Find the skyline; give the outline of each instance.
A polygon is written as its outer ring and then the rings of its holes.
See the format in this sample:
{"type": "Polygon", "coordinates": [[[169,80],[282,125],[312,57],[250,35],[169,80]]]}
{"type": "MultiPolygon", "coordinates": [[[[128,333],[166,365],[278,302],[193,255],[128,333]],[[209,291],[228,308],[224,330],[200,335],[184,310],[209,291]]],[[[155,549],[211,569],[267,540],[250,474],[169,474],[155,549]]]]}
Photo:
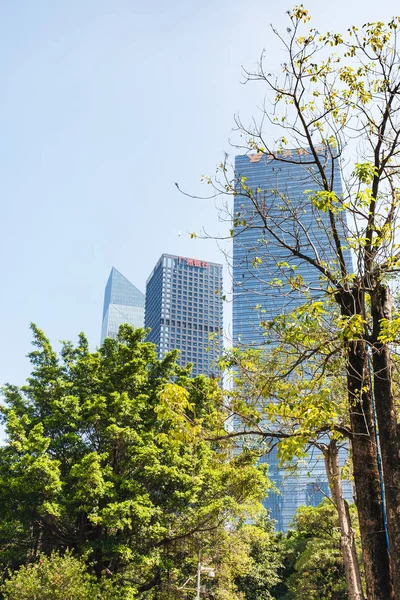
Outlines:
{"type": "MultiPolygon", "coordinates": [[[[2,132],[1,157],[1,188],[3,201],[1,246],[3,293],[0,300],[3,317],[3,336],[7,341],[0,353],[0,382],[22,385],[31,370],[26,355],[31,349],[30,321],[36,322],[58,349],[57,339],[76,339],[80,330],[86,333],[92,348],[98,345],[104,282],[113,264],[142,290],[148,273],[162,252],[188,256],[199,255],[212,262],[223,262],[221,253],[214,241],[190,240],[189,232],[204,228],[212,233],[224,230],[212,201],[191,200],[179,193],[173,183],[196,195],[207,195],[208,189],[198,183],[202,174],[212,174],[226,149],[233,156],[228,140],[232,135],[233,115],[239,112],[246,121],[256,112],[264,97],[260,86],[242,86],[241,65],[252,68],[264,47],[268,47],[271,69],[278,70],[282,54],[268,25],[272,21],[277,28],[286,28],[285,11],[266,2],[253,11],[244,11],[242,2],[224,0],[216,6],[207,0],[201,7],[178,2],[167,6],[158,0],[143,6],[135,1],[62,1],[56,4],[44,0],[39,5],[23,1],[17,4],[3,3],[0,9],[1,44],[0,69],[3,80],[0,120],[2,132]]],[[[373,2],[363,3],[362,20],[357,5],[350,7],[341,0],[330,7],[314,2],[307,3],[315,27],[341,29],[359,21],[390,18],[396,11],[395,3],[377,7],[373,2]]]]}
{"type": "Polygon", "coordinates": [[[223,346],[222,289],[222,265],[218,263],[211,263],[198,258],[171,255],[163,253],[147,278],[145,294],[113,266],[105,286],[102,324],[101,329],[101,345],[107,337],[116,338],[120,326],[125,323],[137,328],[151,328],[146,340],[155,343],[160,360],[169,350],[179,349],[178,363],[182,366],[192,363],[192,375],[206,374],[211,375],[217,372],[216,364],[223,346]],[[209,335],[215,336],[212,342],[209,335]]]}

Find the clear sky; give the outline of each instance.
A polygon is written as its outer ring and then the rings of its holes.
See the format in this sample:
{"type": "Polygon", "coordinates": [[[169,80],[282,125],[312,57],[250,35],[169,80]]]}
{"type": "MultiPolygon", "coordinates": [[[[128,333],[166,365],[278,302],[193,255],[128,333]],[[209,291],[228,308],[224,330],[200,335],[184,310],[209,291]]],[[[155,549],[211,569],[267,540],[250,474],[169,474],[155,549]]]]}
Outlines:
{"type": "MultiPolygon", "coordinates": [[[[252,2],[234,0],[0,0],[0,177],[1,227],[0,244],[1,278],[0,311],[1,318],[0,381],[22,384],[30,369],[25,356],[30,349],[29,321],[35,321],[55,344],[60,339],[75,339],[79,331],[85,331],[93,348],[99,343],[104,286],[113,265],[144,292],[146,279],[163,252],[223,262],[223,257],[213,241],[190,240],[187,232],[200,229],[201,225],[214,232],[221,228],[213,202],[191,200],[179,194],[173,182],[194,193],[208,192],[199,185],[201,173],[212,174],[225,149],[232,154],[228,141],[232,134],[233,114],[239,111],[246,120],[263,100],[262,86],[241,84],[241,65],[253,67],[265,46],[272,69],[276,71],[283,56],[268,25],[272,22],[283,30],[287,25],[284,12],[291,7],[271,0],[252,2]]],[[[318,30],[339,29],[368,20],[387,19],[400,10],[393,0],[384,3],[341,0],[321,2],[306,2],[318,30]]]]}

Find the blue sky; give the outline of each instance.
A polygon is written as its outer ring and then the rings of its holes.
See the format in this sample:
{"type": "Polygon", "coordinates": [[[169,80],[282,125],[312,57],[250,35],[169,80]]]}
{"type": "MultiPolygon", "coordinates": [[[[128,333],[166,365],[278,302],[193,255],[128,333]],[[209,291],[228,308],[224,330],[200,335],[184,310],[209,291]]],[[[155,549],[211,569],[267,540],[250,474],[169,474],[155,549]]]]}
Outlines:
{"type": "MultiPolygon", "coordinates": [[[[173,181],[194,194],[208,192],[199,185],[201,173],[212,174],[229,144],[234,114],[239,111],[247,120],[263,100],[262,86],[241,84],[241,64],[252,68],[265,46],[272,69],[276,70],[283,55],[271,32],[269,23],[286,28],[285,11],[290,7],[270,1],[246,2],[235,0],[171,1],[153,0],[1,0],[0,5],[0,172],[1,222],[0,249],[2,291],[0,298],[2,343],[0,347],[0,381],[21,384],[30,371],[26,355],[30,348],[29,321],[35,321],[55,344],[60,339],[75,339],[79,331],[85,331],[93,348],[99,343],[104,286],[113,265],[144,292],[146,279],[163,252],[223,262],[223,257],[214,241],[190,240],[188,233],[203,225],[212,232],[221,231],[213,201],[191,200],[179,194],[173,181]]],[[[328,28],[341,30],[355,22],[389,18],[397,11],[394,1],[383,4],[338,0],[331,3],[313,1],[305,4],[314,16],[313,24],[322,31],[328,28]]]]}

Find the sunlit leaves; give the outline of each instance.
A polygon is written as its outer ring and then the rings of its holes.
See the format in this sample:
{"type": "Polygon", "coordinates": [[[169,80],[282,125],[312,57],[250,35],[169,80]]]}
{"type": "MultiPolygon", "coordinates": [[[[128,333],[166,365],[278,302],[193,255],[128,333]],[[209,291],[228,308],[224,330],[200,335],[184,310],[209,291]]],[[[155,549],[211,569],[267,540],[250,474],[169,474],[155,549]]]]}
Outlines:
{"type": "MultiPolygon", "coordinates": [[[[169,383],[158,393],[159,403],[155,408],[158,420],[166,420],[169,424],[170,430],[167,437],[174,437],[175,439],[186,440],[193,439],[202,430],[190,420],[188,414],[193,413],[195,406],[190,400],[190,396],[188,391],[179,385],[173,383],[169,383]]],[[[161,432],[159,435],[159,440],[165,439],[165,433],[161,432]]]]}
{"type": "Polygon", "coordinates": [[[356,340],[362,338],[365,332],[365,321],[361,314],[355,314],[348,317],[343,316],[338,320],[338,324],[340,331],[340,335],[347,341],[356,340]]]}
{"type": "Polygon", "coordinates": [[[73,501],[77,503],[80,510],[85,510],[90,513],[96,510],[101,499],[110,493],[114,486],[109,478],[112,473],[112,468],[106,463],[107,454],[100,455],[96,452],[90,452],[72,466],[68,477],[69,483],[74,490],[73,497],[73,501]]]}
{"type": "Polygon", "coordinates": [[[398,343],[400,338],[400,318],[398,316],[392,319],[382,319],[380,323],[380,331],[378,341],[385,344],[396,342],[398,343]]]}
{"type": "Polygon", "coordinates": [[[303,193],[307,193],[312,205],[322,212],[333,211],[331,212],[336,212],[342,208],[337,194],[333,191],[319,190],[315,192],[311,192],[310,190],[307,190],[303,193]]]}
{"type": "Polygon", "coordinates": [[[311,18],[308,12],[301,3],[300,5],[295,6],[289,13],[290,19],[295,20],[302,21],[303,23],[307,23],[310,19],[311,18]]]}
{"type": "Polygon", "coordinates": [[[354,172],[356,176],[360,181],[361,183],[370,184],[375,176],[377,176],[377,168],[372,163],[368,162],[362,163],[356,163],[355,165],[354,172]]]}
{"type": "MultiPolygon", "coordinates": [[[[267,337],[275,341],[270,348],[257,349],[231,350],[231,364],[235,369],[235,388],[229,393],[231,409],[241,418],[244,426],[251,430],[263,432],[267,441],[270,435],[278,449],[278,456],[283,463],[302,458],[310,444],[317,443],[322,436],[342,437],[338,430],[346,419],[346,383],[343,356],[336,348],[334,338],[328,329],[336,327],[336,339],[338,343],[346,326],[353,335],[354,323],[344,323],[331,307],[320,301],[315,301],[303,305],[289,313],[262,323],[267,337]],[[298,361],[298,356],[304,356],[303,361],[298,361]]],[[[257,444],[255,436],[252,443],[257,444]]]]}

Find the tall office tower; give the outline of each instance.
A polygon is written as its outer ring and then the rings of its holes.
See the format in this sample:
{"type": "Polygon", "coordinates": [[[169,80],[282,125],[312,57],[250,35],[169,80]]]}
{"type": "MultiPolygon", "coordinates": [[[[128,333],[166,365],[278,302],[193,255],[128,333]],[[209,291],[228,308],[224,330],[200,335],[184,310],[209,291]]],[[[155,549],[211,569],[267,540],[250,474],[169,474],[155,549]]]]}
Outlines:
{"type": "Polygon", "coordinates": [[[222,328],[223,324],[221,291],[222,287],[222,265],[199,260],[164,254],[159,260],[147,281],[146,290],[145,326],[152,328],[147,340],[156,344],[161,359],[171,349],[180,349],[179,363],[183,366],[189,363],[193,363],[192,375],[204,374],[210,375],[218,373],[216,363],[222,351],[222,328]]]}
{"type": "Polygon", "coordinates": [[[144,317],[145,297],[143,293],[139,290],[115,268],[113,266],[105,290],[101,339],[101,344],[106,337],[116,338],[120,325],[127,323],[137,328],[144,327],[144,317]]]}
{"type": "MultiPolygon", "coordinates": [[[[265,330],[260,324],[293,309],[306,301],[303,291],[292,291],[288,278],[301,277],[308,285],[308,293],[315,298],[321,295],[324,283],[320,278],[317,270],[307,262],[293,257],[290,250],[286,251],[273,236],[278,235],[290,247],[301,247],[303,251],[331,264],[332,269],[339,268],[332,262],[335,255],[332,240],[329,235],[330,226],[328,213],[312,210],[306,190],[318,191],[321,187],[318,183],[318,177],[311,164],[307,151],[296,152],[286,151],[287,159],[297,163],[281,162],[262,154],[237,156],[235,162],[235,179],[242,182],[251,189],[260,207],[264,206],[270,232],[265,231],[261,216],[255,211],[251,199],[241,194],[235,197],[234,208],[237,235],[233,240],[233,343],[240,346],[257,348],[265,346],[267,340],[265,330]]],[[[278,465],[275,449],[265,459],[269,465],[269,474],[279,490],[279,494],[270,493],[265,503],[280,530],[286,531],[299,505],[317,505],[329,490],[323,462],[318,456],[318,452],[309,453],[309,463],[299,468],[295,477],[278,465]]],[[[333,189],[339,196],[342,192],[340,173],[336,165],[332,172],[334,176],[333,189]]],[[[340,233],[348,231],[343,211],[338,216],[340,233]]],[[[346,264],[351,265],[350,250],[344,250],[346,264]]],[[[351,500],[351,484],[345,486],[345,496],[351,500]]],[[[341,457],[342,462],[346,459],[347,453],[344,448],[341,457]]],[[[326,151],[321,147],[321,155],[326,151]]]]}

